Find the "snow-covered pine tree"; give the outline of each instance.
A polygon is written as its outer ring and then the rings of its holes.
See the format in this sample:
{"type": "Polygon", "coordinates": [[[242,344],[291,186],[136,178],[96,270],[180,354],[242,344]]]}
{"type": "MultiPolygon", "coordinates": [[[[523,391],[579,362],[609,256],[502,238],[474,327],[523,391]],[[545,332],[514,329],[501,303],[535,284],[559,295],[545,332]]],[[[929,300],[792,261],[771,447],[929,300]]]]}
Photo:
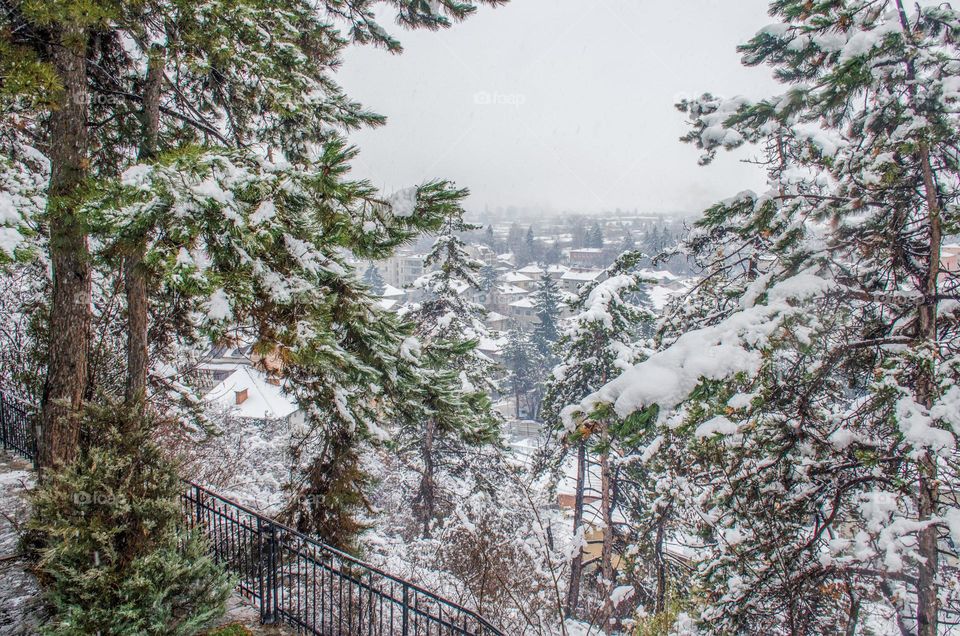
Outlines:
{"type": "Polygon", "coordinates": [[[661,252],[662,246],[662,241],[659,228],[657,225],[653,225],[652,229],[645,233],[643,240],[643,250],[652,258],[657,256],[661,252]]]}
{"type": "Polygon", "coordinates": [[[585,247],[592,248],[602,248],[604,245],[604,234],[599,222],[595,222],[588,231],[585,243],[585,247]]]}
{"type": "Polygon", "coordinates": [[[533,227],[529,225],[525,238],[525,251],[528,262],[536,262],[540,260],[541,254],[541,246],[536,240],[533,227]]]}
{"type": "Polygon", "coordinates": [[[432,524],[437,516],[437,492],[445,475],[479,468],[470,464],[470,447],[494,443],[499,439],[500,417],[493,411],[490,396],[496,388],[492,380],[495,364],[477,349],[481,338],[490,337],[484,322],[486,309],[470,299],[470,294],[481,290],[482,282],[478,276],[483,264],[469,255],[460,235],[480,227],[465,222],[460,202],[468,193],[460,189],[445,207],[443,224],[423,265],[432,270],[415,283],[426,294],[426,298],[406,316],[415,326],[421,381],[415,389],[423,395],[424,408],[402,412],[402,435],[405,444],[416,448],[421,464],[421,480],[415,503],[423,537],[430,537],[432,524]]]}
{"type": "MultiPolygon", "coordinates": [[[[86,221],[79,212],[88,176],[115,177],[136,160],[149,161],[159,152],[193,143],[242,148],[256,147],[286,161],[309,161],[319,145],[339,142],[339,129],[382,123],[382,119],[347,99],[330,76],[348,39],[374,43],[399,52],[399,42],[377,23],[373,11],[382,4],[394,7],[401,25],[437,29],[469,15],[479,3],[500,4],[500,0],[416,2],[401,0],[352,0],[347,8],[340,2],[266,2],[112,3],[68,0],[54,5],[14,3],[4,10],[0,62],[6,80],[3,111],[5,143],[19,152],[10,156],[26,167],[37,153],[50,160],[49,249],[54,266],[49,376],[44,397],[42,463],[67,462],[75,450],[76,420],[68,416],[78,411],[84,391],[91,317],[90,302],[76,302],[92,295],[86,221]]],[[[149,225],[133,223],[111,237],[117,258],[132,262],[127,269],[136,284],[130,285],[131,334],[130,378],[136,389],[145,374],[145,291],[150,273],[139,267],[149,225]]]]}
{"type": "MultiPolygon", "coordinates": [[[[399,43],[374,21],[373,11],[379,5],[391,5],[404,26],[438,28],[469,15],[479,3],[444,0],[431,4],[356,0],[345,10],[341,2],[210,2],[96,5],[69,2],[41,9],[18,4],[5,13],[3,63],[27,55],[36,81],[15,83],[25,96],[2,114],[18,119],[11,131],[24,131],[24,139],[36,139],[51,157],[53,193],[60,197],[50,227],[63,236],[50,244],[59,272],[76,271],[69,290],[55,286],[51,323],[70,322],[49,332],[70,342],[52,342],[45,416],[46,455],[69,460],[77,428],[69,418],[53,418],[66,404],[76,410],[85,385],[90,304],[75,302],[91,289],[86,230],[94,227],[108,268],[127,264],[128,279],[141,279],[128,293],[130,349],[139,351],[146,340],[145,293],[170,312],[181,342],[199,329],[220,336],[228,322],[250,332],[260,353],[289,357],[290,367],[329,364],[367,364],[392,378],[403,329],[390,333],[360,327],[374,309],[339,255],[343,249],[360,258],[379,258],[421,230],[437,225],[422,214],[446,187],[430,183],[386,201],[367,184],[345,179],[353,153],[341,135],[359,126],[381,124],[383,119],[346,98],[331,76],[349,39],[399,50],[399,43]],[[99,200],[135,198],[130,208],[83,206],[79,199],[87,171],[105,179],[121,174],[129,192],[117,194],[109,183],[99,200]],[[328,346],[331,333],[344,335],[336,344],[357,349],[324,357],[302,347],[308,342],[328,346]],[[64,98],[67,109],[42,98],[45,93],[64,98]],[[48,49],[69,55],[48,65],[48,49]],[[343,315],[355,323],[343,329],[335,321],[343,315]],[[45,77],[64,91],[46,91],[45,77]],[[63,143],[48,144],[52,136],[64,137],[63,143]],[[285,179],[297,185],[284,192],[285,179]],[[99,124],[86,130],[87,119],[99,124]]],[[[333,408],[335,392],[341,399],[357,386],[312,382],[301,396],[325,402],[313,415],[333,411],[331,432],[341,423],[354,432],[363,429],[349,409],[333,408]]],[[[128,361],[128,375],[138,384],[150,355],[128,361]]],[[[349,376],[353,382],[366,374],[339,371],[328,377],[349,376]]]]}
{"type": "Polygon", "coordinates": [[[364,273],[363,278],[364,281],[368,286],[373,294],[378,296],[382,296],[386,288],[385,282],[376,265],[371,263],[364,273]]]}
{"type": "Polygon", "coordinates": [[[496,287],[498,275],[495,269],[491,266],[487,264],[484,264],[479,271],[480,287],[483,292],[489,292],[496,287]]]}
{"type": "Polygon", "coordinates": [[[537,387],[538,352],[532,344],[529,335],[515,324],[508,332],[501,354],[507,374],[505,382],[515,401],[515,418],[520,419],[522,415],[530,416],[532,409],[530,395],[537,387]]]}
{"type": "Polygon", "coordinates": [[[495,235],[493,230],[492,225],[488,225],[484,233],[483,243],[492,250],[494,250],[496,245],[495,235]]]}
{"type": "Polygon", "coordinates": [[[531,342],[545,363],[552,368],[555,357],[553,347],[559,338],[562,299],[559,288],[554,278],[545,272],[541,276],[533,295],[535,314],[538,320],[532,331],[531,342]]]}
{"type": "Polygon", "coordinates": [[[864,629],[861,615],[880,612],[890,619],[883,628],[906,635],[935,636],[960,612],[956,565],[960,512],[953,494],[960,486],[956,450],[960,408],[956,274],[940,266],[943,237],[956,232],[959,178],[956,159],[959,14],[947,5],[908,7],[899,0],[816,3],[786,0],[770,4],[776,23],[763,29],[741,49],[748,65],[768,64],[788,87],[783,94],[760,101],[705,96],[680,105],[694,123],[687,140],[703,148],[707,164],[718,148],[762,143],[771,179],[767,193],[745,192],[708,210],[688,245],[708,261],[706,305],[685,314],[686,333],[665,335],[664,348],[580,404],[581,415],[609,403],[622,417],[641,410],[658,417],[661,435],[650,450],[685,458],[664,476],[664,486],[688,493],[684,503],[703,517],[704,552],[700,556],[700,627],[709,633],[856,633],[864,629]]]}
{"type": "MultiPolygon", "coordinates": [[[[560,414],[569,405],[576,404],[643,357],[643,350],[639,343],[639,327],[651,318],[648,311],[631,303],[629,298],[644,283],[635,268],[642,255],[638,252],[629,252],[620,256],[598,281],[584,286],[573,306],[574,314],[559,341],[557,350],[563,356],[548,382],[542,409],[545,421],[552,432],[557,445],[554,461],[555,465],[563,462],[570,447],[577,448],[577,504],[574,511],[574,536],[583,536],[583,499],[584,475],[589,468],[590,456],[596,456],[600,465],[602,498],[599,505],[603,518],[603,554],[599,570],[605,582],[601,585],[603,612],[608,618],[613,609],[608,601],[615,582],[612,553],[614,539],[613,514],[614,473],[610,455],[623,455],[625,441],[634,442],[635,435],[626,435],[626,424],[609,414],[580,424],[575,428],[565,427],[560,414]]],[[[566,603],[567,614],[576,614],[581,601],[582,553],[573,557],[566,603]]]]}
{"type": "Polygon", "coordinates": [[[296,504],[288,512],[303,529],[317,531],[327,540],[347,547],[356,527],[350,512],[362,504],[363,477],[355,457],[362,439],[386,436],[379,423],[420,407],[408,386],[417,382],[418,358],[406,354],[414,326],[382,308],[346,261],[348,254],[359,260],[377,260],[421,231],[439,228],[451,206],[456,206],[464,194],[441,181],[400,192],[384,202],[366,181],[337,181],[338,201],[330,200],[330,175],[344,174],[353,150],[328,144],[325,155],[309,166],[276,165],[240,152],[216,154],[209,150],[178,154],[167,162],[127,169],[116,191],[109,191],[89,214],[105,227],[118,224],[109,215],[118,214],[121,220],[150,217],[149,223],[159,230],[148,246],[146,262],[161,275],[162,295],[176,298],[193,310],[180,329],[199,331],[213,341],[241,333],[254,337],[254,349],[281,362],[290,387],[307,416],[307,428],[296,432],[296,467],[290,500],[296,504]]]}

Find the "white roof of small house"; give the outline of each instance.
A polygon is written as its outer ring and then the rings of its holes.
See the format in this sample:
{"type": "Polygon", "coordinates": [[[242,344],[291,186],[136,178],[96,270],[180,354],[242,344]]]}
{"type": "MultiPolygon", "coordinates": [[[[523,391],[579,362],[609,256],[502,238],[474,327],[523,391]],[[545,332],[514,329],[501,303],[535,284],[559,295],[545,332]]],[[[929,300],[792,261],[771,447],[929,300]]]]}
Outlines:
{"type": "Polygon", "coordinates": [[[641,277],[649,279],[671,281],[678,280],[680,277],[666,270],[659,270],[657,271],[649,269],[643,269],[638,272],[641,277]]]}
{"type": "Polygon", "coordinates": [[[602,270],[593,270],[581,271],[569,270],[562,275],[561,280],[588,281],[592,281],[598,278],[603,273],[602,270]]]}
{"type": "Polygon", "coordinates": [[[508,284],[498,285],[498,292],[505,295],[523,295],[529,293],[528,291],[522,288],[512,285],[508,284]]]}
{"type": "Polygon", "coordinates": [[[509,306],[513,307],[522,308],[532,308],[535,306],[533,302],[530,298],[524,298],[510,303],[509,306]]]}
{"type": "Polygon", "coordinates": [[[479,339],[478,348],[480,351],[493,353],[497,353],[502,350],[507,341],[506,337],[493,338],[491,337],[481,336],[479,339]]]}
{"type": "Polygon", "coordinates": [[[229,409],[233,415],[244,418],[255,419],[276,419],[285,417],[297,411],[298,407],[294,399],[285,393],[282,386],[269,383],[266,374],[258,370],[245,366],[239,368],[224,380],[212,388],[204,397],[206,402],[229,409]],[[247,392],[246,398],[241,404],[237,404],[237,393],[247,392]]]}
{"type": "Polygon", "coordinates": [[[544,273],[544,270],[535,264],[531,264],[517,270],[520,274],[529,275],[533,275],[538,276],[544,273]]]}
{"type": "Polygon", "coordinates": [[[384,292],[380,296],[384,298],[397,297],[401,297],[406,295],[406,292],[403,290],[390,285],[386,284],[384,288],[384,292]]]}
{"type": "Polygon", "coordinates": [[[531,282],[533,279],[521,273],[515,272],[509,272],[504,274],[502,278],[504,282],[508,283],[527,282],[531,282]]]}

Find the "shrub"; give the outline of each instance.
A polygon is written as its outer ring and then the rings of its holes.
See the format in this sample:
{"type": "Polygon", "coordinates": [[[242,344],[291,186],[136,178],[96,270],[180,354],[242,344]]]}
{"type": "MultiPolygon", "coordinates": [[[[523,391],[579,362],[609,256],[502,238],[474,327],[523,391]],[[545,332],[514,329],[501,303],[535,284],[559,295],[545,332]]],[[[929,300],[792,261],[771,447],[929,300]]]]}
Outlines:
{"type": "Polygon", "coordinates": [[[150,437],[158,419],[137,409],[113,405],[87,408],[82,425],[83,447],[74,462],[58,470],[46,472],[32,497],[33,513],[28,529],[37,574],[55,616],[46,632],[58,635],[98,634],[102,636],[194,634],[221,615],[232,588],[230,579],[207,554],[206,537],[183,527],[179,496],[182,487],[177,469],[150,437]]]}

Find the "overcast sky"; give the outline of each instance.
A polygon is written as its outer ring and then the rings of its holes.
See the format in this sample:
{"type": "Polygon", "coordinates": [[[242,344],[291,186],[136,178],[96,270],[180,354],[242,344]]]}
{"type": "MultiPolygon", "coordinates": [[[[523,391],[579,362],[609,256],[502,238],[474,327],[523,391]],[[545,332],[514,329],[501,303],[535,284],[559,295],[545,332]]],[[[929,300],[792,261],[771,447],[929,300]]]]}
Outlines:
{"type": "Polygon", "coordinates": [[[389,118],[385,127],[352,135],[361,152],[354,171],[388,191],[442,176],[472,189],[469,209],[514,205],[554,211],[594,212],[619,208],[656,212],[698,212],[716,200],[764,184],[758,169],[738,162],[747,152],[723,156],[707,168],[697,167],[697,149],[677,142],[685,130],[682,115],[673,106],[679,96],[706,93],[759,97],[778,90],[766,68],[747,69],[741,66],[735,47],[769,22],[766,0],[515,0],[497,9],[482,8],[472,18],[444,32],[398,32],[406,50],[399,56],[363,46],[350,49],[339,78],[350,96],[389,118]]]}

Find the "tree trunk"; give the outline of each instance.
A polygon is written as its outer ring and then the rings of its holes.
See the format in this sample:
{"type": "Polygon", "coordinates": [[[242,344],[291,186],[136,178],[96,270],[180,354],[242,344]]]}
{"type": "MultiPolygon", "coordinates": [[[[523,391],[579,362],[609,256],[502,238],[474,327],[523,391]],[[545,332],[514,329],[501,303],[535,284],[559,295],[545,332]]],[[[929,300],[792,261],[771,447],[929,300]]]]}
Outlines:
{"type": "Polygon", "coordinates": [[[515,397],[515,419],[520,420],[520,396],[521,392],[518,384],[515,383],[515,389],[514,393],[515,397]]]}
{"type": "Polygon", "coordinates": [[[660,613],[664,612],[666,608],[666,564],[664,556],[664,528],[666,521],[665,513],[658,521],[657,526],[654,552],[657,583],[655,603],[655,612],[660,613]]]}
{"type": "Polygon", "coordinates": [[[604,450],[599,459],[601,474],[601,511],[603,527],[601,557],[601,575],[606,592],[603,613],[604,633],[610,633],[611,624],[614,608],[611,599],[611,595],[616,586],[616,575],[613,563],[613,527],[612,482],[610,462],[610,440],[608,424],[604,421],[601,425],[601,446],[604,450]]]}
{"type": "Polygon", "coordinates": [[[59,104],[50,114],[48,135],[51,172],[47,208],[49,224],[53,290],[50,309],[48,369],[43,392],[38,463],[39,467],[53,467],[70,462],[75,456],[79,441],[79,415],[86,383],[91,319],[91,267],[85,222],[80,218],[81,189],[87,177],[89,166],[88,156],[86,52],[88,35],[86,29],[69,26],[63,29],[59,40],[50,50],[51,62],[64,88],[59,104]]]}
{"type": "MultiPolygon", "coordinates": [[[[127,303],[127,373],[125,399],[128,404],[145,400],[149,361],[148,357],[149,303],[147,277],[144,261],[146,246],[146,237],[137,237],[129,247],[129,252],[124,263],[124,278],[127,303]]],[[[138,159],[142,162],[153,160],[157,156],[160,116],[160,98],[164,61],[163,50],[157,46],[151,48],[142,105],[142,136],[138,159]]]]}
{"type": "MultiPolygon", "coordinates": [[[[938,285],[941,264],[942,226],[940,196],[930,157],[930,147],[925,143],[920,143],[916,154],[920,165],[928,218],[928,236],[929,244],[927,273],[919,286],[925,300],[919,309],[918,344],[933,355],[928,365],[919,372],[915,392],[916,401],[928,408],[932,407],[936,396],[936,367],[940,354],[937,335],[938,285]]],[[[936,584],[939,555],[937,525],[930,524],[918,533],[918,550],[920,558],[917,573],[917,598],[916,619],[918,636],[937,636],[939,607],[938,590],[936,584]]],[[[927,449],[918,460],[917,507],[918,520],[923,524],[936,516],[939,500],[937,466],[936,461],[927,449]]],[[[915,65],[913,58],[907,55],[904,60],[907,72],[907,89],[911,100],[917,100],[915,65]]],[[[913,41],[911,25],[902,0],[896,0],[896,6],[903,31],[908,40],[913,41]]]]}
{"type": "Polygon", "coordinates": [[[845,630],[845,636],[856,636],[861,606],[861,600],[854,590],[852,586],[848,584],[847,590],[850,601],[850,606],[847,623],[845,630]]]}
{"type": "MultiPolygon", "coordinates": [[[[922,145],[919,152],[928,211],[929,229],[929,263],[923,291],[925,300],[919,311],[919,337],[922,345],[932,352],[934,358],[926,368],[921,369],[916,391],[917,401],[928,408],[933,406],[936,393],[936,366],[939,355],[937,340],[938,280],[940,269],[942,234],[939,197],[930,162],[929,149],[922,145]]],[[[938,569],[938,527],[929,523],[926,528],[919,532],[919,552],[922,559],[918,566],[917,579],[918,594],[917,613],[917,636],[937,636],[939,604],[936,578],[938,569]]],[[[939,494],[936,459],[927,450],[918,462],[918,492],[917,505],[918,519],[921,523],[928,522],[937,515],[939,494]]]]}
{"type": "MultiPolygon", "coordinates": [[[[586,453],[585,441],[579,440],[577,448],[577,468],[573,528],[575,536],[583,532],[583,520],[586,453]]],[[[578,607],[583,565],[583,553],[582,548],[579,545],[571,563],[571,571],[565,607],[565,617],[573,617],[578,607]]]]}
{"type": "Polygon", "coordinates": [[[423,464],[423,471],[420,484],[418,498],[417,498],[423,538],[431,538],[431,524],[435,514],[435,474],[434,455],[433,451],[436,426],[434,419],[428,418],[421,447],[421,453],[423,464]]]}

